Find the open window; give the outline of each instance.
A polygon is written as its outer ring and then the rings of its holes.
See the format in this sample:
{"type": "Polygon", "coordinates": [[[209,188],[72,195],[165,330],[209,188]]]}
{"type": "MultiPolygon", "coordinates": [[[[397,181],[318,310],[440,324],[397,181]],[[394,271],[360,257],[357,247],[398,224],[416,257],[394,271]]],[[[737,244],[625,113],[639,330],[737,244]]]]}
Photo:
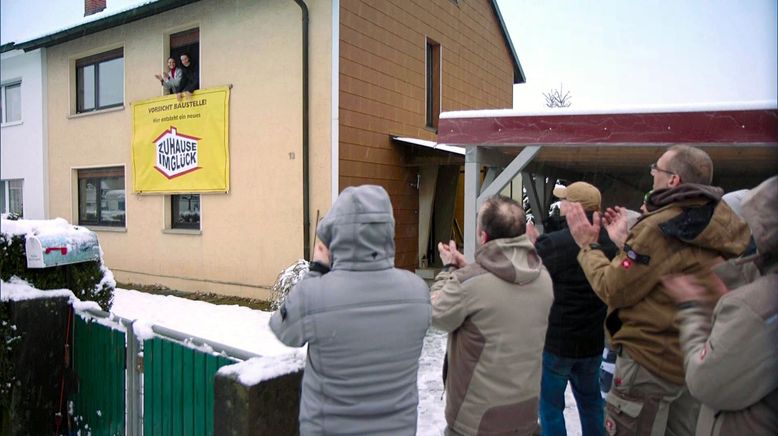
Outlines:
{"type": "Polygon", "coordinates": [[[177,67],[182,67],[181,55],[188,54],[195,71],[195,76],[199,79],[200,75],[199,42],[199,27],[171,34],[169,38],[170,57],[176,58],[177,67]]]}

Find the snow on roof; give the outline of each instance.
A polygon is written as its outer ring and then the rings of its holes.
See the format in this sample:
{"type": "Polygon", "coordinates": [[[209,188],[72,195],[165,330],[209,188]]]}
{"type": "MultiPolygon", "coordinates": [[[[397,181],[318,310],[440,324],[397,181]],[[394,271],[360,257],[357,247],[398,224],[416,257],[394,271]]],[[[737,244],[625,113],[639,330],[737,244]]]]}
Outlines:
{"type": "Polygon", "coordinates": [[[2,23],[0,27],[0,44],[13,43],[19,44],[53,34],[87,23],[98,20],[148,4],[157,2],[159,0],[107,0],[106,7],[103,11],[84,17],[84,0],[59,0],[55,1],[43,0],[9,0],[2,2],[2,12],[0,16],[2,23]]]}
{"type": "Polygon", "coordinates": [[[626,106],[607,107],[579,107],[534,109],[530,110],[522,109],[494,109],[454,111],[440,113],[440,119],[471,118],[511,117],[524,116],[554,116],[587,115],[626,114],[651,113],[703,112],[714,111],[770,110],[778,109],[778,100],[766,100],[764,101],[735,102],[700,103],[664,105],[626,106]]]}

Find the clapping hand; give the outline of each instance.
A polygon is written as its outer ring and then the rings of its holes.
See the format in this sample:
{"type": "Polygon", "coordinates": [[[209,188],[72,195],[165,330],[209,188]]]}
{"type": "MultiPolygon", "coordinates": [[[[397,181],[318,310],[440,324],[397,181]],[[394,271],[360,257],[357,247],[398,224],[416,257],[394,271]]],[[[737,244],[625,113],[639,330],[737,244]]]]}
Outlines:
{"type": "Polygon", "coordinates": [[[666,293],[677,303],[689,301],[699,301],[706,295],[707,291],[697,278],[692,275],[682,275],[678,274],[665,276],[661,278],[662,283],[666,289],[666,293]]]}
{"type": "Polygon", "coordinates": [[[621,247],[624,245],[628,234],[628,218],[627,209],[620,206],[615,206],[612,208],[608,208],[603,215],[604,224],[610,238],[616,246],[621,247]]]}
{"type": "Polygon", "coordinates": [[[601,226],[600,221],[600,214],[594,211],[593,219],[593,223],[590,223],[581,204],[574,202],[562,202],[563,208],[562,212],[565,217],[572,236],[579,247],[583,247],[592,243],[596,243],[598,239],[601,226]]]}
{"type": "Polygon", "coordinates": [[[533,245],[534,245],[537,240],[539,236],[539,233],[534,225],[535,224],[531,221],[530,221],[526,223],[526,232],[527,237],[533,245]]]}
{"type": "Polygon", "coordinates": [[[461,268],[467,265],[467,261],[462,253],[457,250],[456,243],[451,239],[448,244],[444,244],[443,242],[439,242],[438,249],[441,260],[444,265],[454,265],[458,268],[461,268]]]}
{"type": "MultiPolygon", "coordinates": [[[[719,276],[711,272],[701,280],[697,277],[693,275],[688,275],[676,274],[663,276],[661,280],[666,292],[676,303],[680,303],[688,301],[697,301],[707,299],[711,297],[717,299],[729,291],[726,285],[719,276]]],[[[717,258],[716,263],[723,262],[723,259],[717,258]]]]}

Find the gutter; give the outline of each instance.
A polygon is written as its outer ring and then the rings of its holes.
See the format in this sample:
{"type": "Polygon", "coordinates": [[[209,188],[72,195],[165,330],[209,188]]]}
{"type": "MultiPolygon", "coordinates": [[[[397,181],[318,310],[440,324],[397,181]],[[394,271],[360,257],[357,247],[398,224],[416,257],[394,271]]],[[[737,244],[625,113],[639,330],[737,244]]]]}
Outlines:
{"type": "Polygon", "coordinates": [[[309,58],[308,54],[309,48],[309,13],[308,8],[304,0],[293,0],[301,7],[302,27],[302,113],[302,143],[303,187],[303,246],[304,259],[311,260],[310,245],[310,197],[309,190],[310,186],[309,163],[309,58]]]}
{"type": "Polygon", "coordinates": [[[27,52],[38,48],[54,46],[108,29],[126,24],[162,13],[200,0],[159,0],[141,6],[78,25],[61,31],[24,42],[6,44],[0,47],[1,51],[7,51],[9,44],[16,49],[21,49],[27,52]]]}

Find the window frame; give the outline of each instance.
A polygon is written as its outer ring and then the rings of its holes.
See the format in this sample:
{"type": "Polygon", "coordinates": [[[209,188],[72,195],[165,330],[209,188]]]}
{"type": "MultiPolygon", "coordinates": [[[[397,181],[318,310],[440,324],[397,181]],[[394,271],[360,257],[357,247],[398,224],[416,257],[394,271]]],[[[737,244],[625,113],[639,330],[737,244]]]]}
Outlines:
{"type": "Polygon", "coordinates": [[[0,190],[2,191],[2,195],[0,203],[0,213],[16,214],[22,219],[24,215],[24,179],[2,179],[0,182],[0,190]],[[19,190],[20,198],[19,211],[11,211],[11,190],[19,190]],[[12,187],[12,182],[18,182],[20,186],[12,187]]]}
{"type": "Polygon", "coordinates": [[[21,89],[22,81],[20,80],[12,80],[7,82],[0,84],[0,124],[4,125],[21,123],[23,119],[21,89]],[[7,95],[7,89],[13,87],[19,86],[19,118],[14,120],[7,120],[8,114],[7,106],[8,102],[7,95]]]}
{"type": "Polygon", "coordinates": [[[117,107],[122,107],[124,104],[125,73],[123,47],[110,50],[75,60],[75,82],[76,104],[76,114],[89,113],[117,107]],[[121,102],[100,106],[100,65],[117,59],[122,59],[121,98],[121,102]],[[83,70],[90,66],[94,66],[94,81],[93,85],[94,103],[94,107],[89,109],[84,109],[83,84],[83,70]]]}
{"type": "Polygon", "coordinates": [[[425,43],[425,127],[431,129],[437,130],[441,108],[441,79],[442,75],[441,60],[441,45],[435,41],[427,37],[425,43]]]}
{"type": "Polygon", "coordinates": [[[120,228],[126,228],[126,179],[125,168],[122,166],[110,166],[112,167],[86,168],[77,169],[76,194],[77,192],[77,219],[78,225],[120,228]],[[117,209],[125,212],[121,222],[108,221],[104,221],[102,217],[102,179],[122,177],[122,189],[125,198],[122,208],[117,209]],[[93,220],[84,218],[86,214],[82,209],[82,201],[81,180],[93,180],[96,188],[95,197],[95,214],[97,218],[93,220]]]}
{"type": "Polygon", "coordinates": [[[202,198],[200,194],[196,193],[191,193],[189,194],[176,194],[170,195],[170,229],[201,230],[201,211],[202,209],[201,204],[202,198]],[[198,217],[196,223],[177,221],[177,215],[180,215],[181,211],[178,206],[178,199],[184,196],[197,196],[197,209],[198,217]]]}

